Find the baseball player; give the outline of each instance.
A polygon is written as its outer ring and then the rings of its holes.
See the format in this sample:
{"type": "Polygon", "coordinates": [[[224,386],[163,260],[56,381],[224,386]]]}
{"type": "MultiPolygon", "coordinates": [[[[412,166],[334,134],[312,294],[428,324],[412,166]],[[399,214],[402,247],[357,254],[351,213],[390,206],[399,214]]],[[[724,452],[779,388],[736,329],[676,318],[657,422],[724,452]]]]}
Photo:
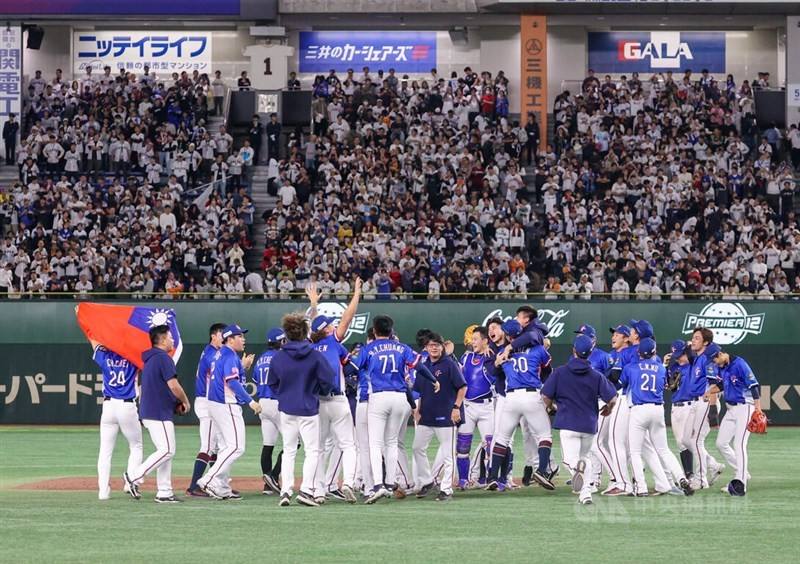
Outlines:
{"type": "Polygon", "coordinates": [[[619,325],[610,329],[612,350],[609,356],[612,365],[608,373],[609,379],[618,390],[618,396],[608,419],[604,424],[598,437],[598,450],[601,456],[601,460],[607,467],[610,479],[608,488],[601,494],[614,497],[632,495],[633,487],[629,474],[627,461],[628,457],[627,441],[628,437],[628,422],[629,410],[626,396],[622,392],[619,380],[622,369],[622,353],[630,348],[630,341],[631,329],[626,325],[619,325]],[[603,432],[609,433],[607,439],[603,441],[603,432]]]}
{"type": "Polygon", "coordinates": [[[711,412],[709,404],[705,397],[709,379],[714,379],[717,368],[705,353],[708,346],[713,343],[713,332],[706,328],[697,327],[693,331],[690,345],[693,356],[690,381],[682,402],[684,410],[689,412],[685,417],[682,440],[679,444],[684,448],[688,448],[690,455],[683,455],[687,462],[693,466],[695,484],[700,488],[710,487],[722,472],[725,467],[706,451],[705,439],[710,431],[709,416],[711,412]]]}
{"type": "Polygon", "coordinates": [[[665,367],[667,376],[667,388],[672,392],[671,401],[671,421],[672,431],[680,450],[679,457],[684,470],[684,475],[689,479],[693,489],[700,489],[700,485],[694,481],[691,445],[691,433],[688,443],[683,440],[686,435],[687,421],[691,414],[690,406],[697,400],[691,396],[690,390],[692,383],[692,366],[691,349],[688,343],[680,339],[672,342],[669,353],[664,356],[663,363],[665,367]]]}
{"type": "Polygon", "coordinates": [[[197,482],[203,474],[209,464],[215,462],[216,452],[218,448],[216,432],[208,410],[207,389],[211,374],[211,368],[214,357],[222,345],[222,335],[225,325],[220,323],[214,323],[209,329],[209,342],[203,350],[197,369],[195,381],[195,413],[199,420],[200,448],[196,458],[190,484],[186,491],[186,495],[198,497],[208,497],[208,495],[197,487],[197,482]]]}
{"type": "Polygon", "coordinates": [[[596,435],[598,427],[598,399],[605,403],[600,413],[607,417],[616,401],[616,390],[601,372],[593,368],[590,359],[594,346],[594,340],[586,334],[580,334],[573,340],[573,357],[563,366],[556,368],[543,385],[541,395],[546,406],[550,408],[555,401],[558,407],[553,426],[559,430],[563,462],[572,472],[571,480],[573,491],[579,492],[579,502],[585,505],[592,504],[592,478],[598,473],[594,467],[599,457],[591,455],[596,446],[596,435]]]}
{"type": "Polygon", "coordinates": [[[726,412],[720,425],[716,442],[716,446],[734,470],[734,478],[723,491],[735,495],[745,495],[747,483],[749,479],[747,445],[750,434],[748,424],[753,416],[754,412],[761,413],[760,385],[752,369],[744,359],[722,351],[718,344],[712,343],[707,348],[705,353],[719,369],[718,374],[709,373],[710,377],[709,397],[715,402],[715,394],[722,393],[726,404],[726,412]]]}
{"type": "MultiPolygon", "coordinates": [[[[506,399],[499,423],[495,431],[496,435],[492,451],[492,461],[487,489],[494,490],[498,489],[497,479],[498,473],[505,474],[503,470],[507,465],[508,446],[517,425],[524,419],[532,429],[539,441],[538,448],[538,467],[533,473],[533,479],[547,490],[556,489],[549,477],[548,467],[550,462],[552,437],[549,417],[539,393],[542,385],[542,377],[549,373],[551,357],[542,344],[509,353],[505,351],[496,358],[495,365],[501,367],[506,377],[506,399]]],[[[520,335],[522,328],[518,321],[511,320],[503,323],[502,330],[511,339],[520,335]]]]}
{"type": "MultiPolygon", "coordinates": [[[[369,381],[367,366],[360,361],[365,347],[361,346],[351,357],[350,363],[358,369],[358,383],[356,415],[356,439],[359,461],[359,472],[361,479],[361,492],[371,493],[374,486],[371,469],[369,445],[368,422],[369,381]]],[[[374,340],[374,330],[370,327],[367,332],[366,345],[374,340]]]]}
{"type": "Polygon", "coordinates": [[[137,500],[141,498],[138,486],[150,472],[156,469],[158,490],[155,499],[156,503],[177,503],[182,501],[174,496],[171,480],[172,461],[176,450],[175,433],[173,419],[176,408],[176,402],[181,402],[177,409],[183,414],[188,413],[190,406],[188,398],[178,380],[175,365],[168,353],[174,349],[174,340],[167,325],[160,325],[149,329],[149,336],[152,348],[141,354],[144,365],[140,376],[141,386],[141,401],[139,415],[157,450],[153,453],[131,472],[126,472],[122,475],[130,496],[137,500]]]}
{"type": "MultiPolygon", "coordinates": [[[[666,371],[656,355],[656,342],[648,337],[640,340],[637,346],[639,361],[625,366],[620,376],[620,382],[629,392],[630,417],[629,424],[629,445],[635,482],[635,496],[640,497],[649,496],[645,479],[642,452],[645,436],[650,436],[660,463],[647,465],[656,477],[656,483],[669,481],[663,470],[665,466],[673,476],[679,476],[680,490],[686,495],[692,495],[693,491],[688,481],[683,475],[680,464],[668,446],[663,406],[663,391],[666,385],[666,371]]],[[[656,495],[680,492],[672,488],[660,491],[657,486],[656,495]]]]}
{"type": "Polygon", "coordinates": [[[279,479],[283,450],[279,454],[273,466],[272,456],[279,432],[280,424],[280,417],[278,409],[278,403],[268,383],[269,372],[272,361],[286,338],[282,328],[272,328],[266,334],[267,350],[259,356],[255,363],[252,375],[253,380],[256,386],[256,393],[261,409],[260,418],[262,437],[262,448],[260,462],[264,486],[261,494],[268,495],[280,493],[279,479]]]}
{"type": "Polygon", "coordinates": [[[417,373],[435,384],[434,388],[438,391],[439,384],[427,368],[420,363],[421,357],[406,345],[392,339],[394,322],[390,317],[381,315],[376,317],[373,322],[375,340],[368,344],[360,357],[360,368],[368,368],[370,399],[368,403],[368,425],[370,456],[372,476],[376,486],[364,502],[371,505],[383,497],[388,497],[396,482],[398,450],[397,443],[398,432],[404,420],[408,418],[410,411],[406,397],[407,387],[405,379],[405,367],[418,368],[417,373]],[[384,459],[386,471],[383,480],[379,482],[382,476],[384,459]]]}
{"type": "Polygon", "coordinates": [[[426,347],[428,358],[425,362],[426,368],[434,375],[439,386],[435,386],[423,378],[416,378],[413,389],[420,395],[413,415],[417,424],[413,446],[414,459],[421,485],[417,498],[423,498],[434,488],[434,476],[441,476],[436,501],[448,501],[453,495],[454,461],[454,453],[456,429],[463,416],[462,412],[467,385],[457,363],[448,355],[444,355],[444,341],[440,334],[430,334],[426,347]],[[436,459],[439,465],[432,472],[426,450],[435,435],[439,444],[436,459]]]}
{"type": "Polygon", "coordinates": [[[94,353],[92,358],[102,371],[103,383],[103,403],[100,424],[100,447],[97,466],[98,476],[99,500],[109,500],[111,491],[110,479],[112,456],[118,432],[122,432],[129,445],[129,453],[127,469],[130,474],[141,464],[143,456],[142,433],[135,401],[137,368],[125,358],[107,349],[94,340],[89,338],[94,353]]]}
{"type": "Polygon", "coordinates": [[[272,360],[267,382],[277,400],[280,413],[280,429],[284,447],[281,476],[281,498],[278,504],[283,507],[290,505],[294,482],[294,470],[298,439],[302,439],[305,455],[302,472],[302,483],[296,499],[302,506],[319,507],[314,498],[314,484],[320,453],[319,397],[332,392],[336,375],[322,353],[315,351],[307,339],[309,327],[303,313],[286,314],[282,320],[282,328],[286,337],[286,342],[272,360]]]}
{"type": "Polygon", "coordinates": [[[223,346],[219,349],[214,357],[207,393],[209,413],[219,433],[222,445],[217,462],[197,483],[198,487],[213,498],[223,500],[242,500],[241,495],[231,489],[229,483],[230,470],[234,462],[245,452],[246,442],[245,427],[241,405],[248,405],[257,416],[261,411],[261,405],[251,398],[243,386],[246,382],[246,372],[253,363],[254,355],[239,356],[245,349],[247,331],[234,324],[226,327],[222,333],[223,346]]]}

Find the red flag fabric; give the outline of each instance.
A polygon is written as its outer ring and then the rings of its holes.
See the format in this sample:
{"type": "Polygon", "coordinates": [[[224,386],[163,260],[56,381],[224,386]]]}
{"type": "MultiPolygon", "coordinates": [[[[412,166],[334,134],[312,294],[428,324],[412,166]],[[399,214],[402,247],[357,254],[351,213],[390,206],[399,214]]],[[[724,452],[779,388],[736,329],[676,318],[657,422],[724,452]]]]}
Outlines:
{"type": "Polygon", "coordinates": [[[175,312],[171,309],[87,303],[80,303],[77,308],[77,318],[79,326],[87,337],[98,342],[105,347],[126,358],[140,369],[143,367],[142,353],[151,348],[149,333],[150,328],[161,325],[168,325],[176,346],[170,354],[177,365],[183,348],[175,312]]]}

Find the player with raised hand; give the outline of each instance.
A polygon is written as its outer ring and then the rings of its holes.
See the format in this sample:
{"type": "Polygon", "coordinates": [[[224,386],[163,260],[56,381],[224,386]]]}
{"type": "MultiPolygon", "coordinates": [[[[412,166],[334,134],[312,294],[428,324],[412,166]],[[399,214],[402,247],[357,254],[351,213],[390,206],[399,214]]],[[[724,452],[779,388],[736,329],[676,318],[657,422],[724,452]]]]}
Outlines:
{"type": "Polygon", "coordinates": [[[405,377],[406,367],[417,368],[418,374],[432,382],[435,390],[438,391],[439,385],[435,378],[425,366],[420,363],[421,357],[408,346],[392,339],[394,323],[389,316],[379,315],[373,321],[375,340],[366,345],[359,359],[359,368],[367,368],[370,385],[370,399],[368,405],[368,426],[371,468],[373,480],[376,484],[364,503],[372,504],[380,499],[391,495],[390,490],[396,485],[397,463],[397,436],[404,419],[409,417],[410,409],[406,398],[407,388],[405,377]],[[384,460],[386,471],[382,480],[384,460]]]}
{"type": "Polygon", "coordinates": [[[594,349],[594,341],[586,333],[581,332],[573,341],[573,357],[563,366],[556,368],[544,384],[541,392],[545,405],[549,407],[555,402],[558,406],[553,427],[560,429],[560,438],[563,462],[572,472],[571,480],[573,491],[579,493],[579,503],[586,505],[592,503],[593,490],[592,478],[600,474],[594,467],[597,462],[597,456],[593,456],[592,452],[595,448],[595,436],[598,426],[598,400],[603,402],[604,406],[600,413],[607,417],[616,401],[616,390],[601,372],[593,368],[589,360],[594,349]]]}
{"type": "Polygon", "coordinates": [[[102,371],[103,385],[103,403],[100,424],[100,447],[97,464],[98,478],[98,500],[109,500],[111,491],[110,478],[112,457],[118,431],[122,432],[129,445],[129,453],[127,468],[129,474],[142,463],[143,454],[142,433],[136,403],[136,378],[138,370],[134,364],[116,353],[102,346],[99,342],[89,338],[93,351],[92,358],[102,371]]]}
{"type": "Polygon", "coordinates": [[[721,423],[716,442],[717,447],[734,470],[734,479],[722,491],[734,496],[745,496],[749,478],[747,445],[751,432],[766,432],[766,423],[760,400],[760,385],[748,363],[742,358],[725,352],[716,344],[710,344],[704,352],[719,370],[717,375],[710,377],[709,395],[723,394],[726,405],[726,412],[721,423]]]}
{"type": "Polygon", "coordinates": [[[226,324],[214,323],[209,327],[209,341],[201,354],[196,373],[195,382],[195,413],[199,419],[200,449],[195,460],[193,472],[190,484],[186,491],[186,495],[198,497],[208,497],[208,495],[197,487],[197,482],[205,471],[209,464],[214,464],[218,446],[217,433],[209,412],[207,394],[207,389],[211,374],[211,368],[216,354],[222,345],[222,333],[226,324]]]}
{"type": "MultiPolygon", "coordinates": [[[[656,342],[651,338],[642,338],[637,346],[639,361],[635,363],[630,363],[623,368],[619,381],[629,392],[630,415],[629,428],[629,440],[632,466],[635,480],[635,495],[640,498],[649,495],[645,478],[642,451],[645,438],[649,435],[658,457],[658,464],[648,462],[648,466],[654,474],[657,484],[669,481],[663,470],[666,466],[673,477],[678,476],[680,488],[685,495],[692,495],[693,491],[688,481],[683,475],[680,464],[668,446],[663,406],[663,394],[666,384],[666,371],[656,355],[656,342]]],[[[672,488],[663,491],[657,487],[656,494],[682,493],[672,488]]]]}
{"type": "MultiPolygon", "coordinates": [[[[507,467],[509,445],[515,428],[524,419],[532,429],[539,441],[538,450],[538,467],[533,474],[533,479],[546,489],[553,490],[555,487],[548,475],[552,442],[552,435],[549,418],[539,392],[542,385],[542,378],[550,369],[550,355],[542,344],[509,353],[504,351],[495,360],[495,365],[501,367],[506,377],[506,399],[499,425],[495,430],[495,437],[492,453],[492,461],[487,489],[494,490],[498,489],[498,475],[504,475],[507,467]]],[[[502,329],[509,339],[519,336],[522,330],[521,325],[515,319],[503,323],[502,329]]]]}
{"type": "MultiPolygon", "coordinates": [[[[311,340],[316,351],[322,353],[336,375],[332,390],[325,396],[320,396],[319,418],[320,424],[320,444],[324,445],[330,436],[342,454],[343,477],[342,494],[347,503],[355,503],[354,483],[356,474],[357,456],[354,434],[354,426],[350,409],[345,393],[345,383],[343,365],[347,360],[349,353],[341,343],[347,334],[347,330],[358,308],[362,284],[361,278],[357,278],[354,285],[354,294],[339,323],[335,326],[335,319],[327,316],[318,316],[313,319],[311,325],[311,340]]],[[[325,455],[319,457],[314,495],[316,503],[324,503],[328,488],[325,479],[325,455]]],[[[311,309],[316,311],[320,296],[314,284],[312,289],[307,292],[311,301],[311,309]]]]}
{"type": "Polygon", "coordinates": [[[248,405],[257,416],[261,411],[261,405],[251,398],[243,387],[246,382],[246,372],[253,363],[254,355],[250,354],[240,358],[239,354],[244,352],[246,342],[245,335],[247,331],[234,324],[226,327],[222,333],[223,345],[215,355],[208,387],[209,412],[218,430],[222,444],[217,462],[197,483],[198,487],[215,499],[226,500],[240,500],[242,496],[232,490],[229,483],[230,470],[235,461],[245,452],[246,441],[245,426],[241,405],[248,405]]]}
{"type": "Polygon", "coordinates": [[[469,350],[460,358],[460,364],[467,387],[464,405],[464,421],[458,429],[456,450],[457,454],[458,483],[459,489],[466,489],[476,468],[485,458],[491,447],[494,428],[493,387],[498,369],[494,366],[493,355],[490,345],[488,329],[480,326],[470,326],[465,334],[465,344],[469,350]],[[477,426],[481,443],[470,465],[470,452],[474,431],[477,426]]]}
{"type": "Polygon", "coordinates": [[[273,466],[272,456],[279,432],[280,426],[280,417],[277,400],[268,384],[269,371],[274,357],[285,340],[285,334],[281,328],[276,327],[269,330],[266,336],[267,350],[256,359],[252,374],[252,379],[256,386],[256,394],[262,410],[259,414],[262,437],[262,448],[260,462],[264,486],[261,494],[268,495],[280,492],[279,478],[283,451],[279,453],[273,466]]]}
{"type": "Polygon", "coordinates": [[[607,463],[611,481],[608,488],[601,494],[612,497],[633,495],[633,487],[628,468],[628,420],[629,416],[628,399],[619,381],[623,366],[623,354],[631,348],[630,340],[631,328],[622,324],[610,329],[612,350],[609,354],[611,365],[608,375],[609,380],[618,390],[618,396],[607,423],[609,433],[607,442],[598,441],[598,449],[601,455],[601,460],[607,463]]]}

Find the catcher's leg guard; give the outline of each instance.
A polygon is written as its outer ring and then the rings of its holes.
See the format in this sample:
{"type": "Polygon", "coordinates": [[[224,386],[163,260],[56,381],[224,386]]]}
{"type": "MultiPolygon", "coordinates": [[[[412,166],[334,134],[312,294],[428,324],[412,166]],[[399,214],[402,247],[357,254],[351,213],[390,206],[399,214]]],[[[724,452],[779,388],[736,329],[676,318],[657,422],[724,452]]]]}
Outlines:
{"type": "Polygon", "coordinates": [[[456,448],[457,456],[457,467],[459,480],[468,480],[469,476],[469,465],[470,461],[469,456],[472,439],[472,434],[459,433],[457,436],[456,448]]]}

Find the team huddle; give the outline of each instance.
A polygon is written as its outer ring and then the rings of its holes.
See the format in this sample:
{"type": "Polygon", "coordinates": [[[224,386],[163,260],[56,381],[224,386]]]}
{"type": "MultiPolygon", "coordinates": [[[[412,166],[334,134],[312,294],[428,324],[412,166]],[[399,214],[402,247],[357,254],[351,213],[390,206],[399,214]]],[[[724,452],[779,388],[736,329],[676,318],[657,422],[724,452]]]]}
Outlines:
{"type": "MultiPolygon", "coordinates": [[[[464,333],[465,354],[456,358],[453,343],[427,328],[417,331],[415,349],[397,339],[392,318],[380,315],[373,320],[365,342],[348,351],[342,343],[360,304],[361,280],[356,280],[353,297],[339,320],[316,313],[320,297],[314,285],[308,286],[309,310],[284,316],[280,327],[267,331],[266,350],[258,358],[244,353],[247,331],[237,325],[213,324],[197,369],[194,411],[200,422],[200,447],[186,495],[227,500],[243,499],[231,485],[231,467],[245,452],[244,405],[260,417],[262,436],[261,465],[265,495],[276,495],[282,507],[296,503],[316,507],[331,499],[372,504],[384,498],[426,497],[434,492],[436,501],[449,501],[457,490],[480,488],[497,491],[535,485],[554,491],[560,468],[580,504],[592,504],[595,492],[605,496],[689,495],[713,485],[725,468],[704,446],[710,428],[720,426],[715,445],[734,474],[722,491],[737,496],[745,495],[749,478],[747,444],[750,433],[766,430],[757,378],[745,360],[722,350],[709,329],[696,327],[690,341],[675,340],[664,358],[657,355],[654,328],[643,319],[611,328],[611,352],[599,350],[595,328],[584,324],[576,329],[571,354],[564,364],[553,369],[547,326],[540,322],[533,306],[520,306],[512,319],[491,318],[484,326],[471,325],[464,333]],[[670,390],[672,431],[680,452],[677,458],[668,445],[664,406],[665,392],[670,390]],[[295,482],[295,460],[300,443],[304,452],[300,485],[295,482]],[[521,486],[512,481],[514,463],[523,460],[521,486]],[[414,425],[411,464],[405,442],[410,422],[414,425]],[[560,459],[553,452],[553,429],[559,430],[560,459]],[[524,452],[514,452],[514,437],[519,428],[524,452]],[[432,464],[427,454],[433,439],[439,446],[432,464]],[[258,399],[247,393],[248,371],[258,399]],[[283,451],[274,453],[280,436],[283,451]],[[654,484],[648,486],[645,466],[654,484]]],[[[94,359],[103,370],[104,397],[98,475],[99,499],[110,498],[111,453],[119,429],[131,445],[123,489],[136,500],[141,497],[139,487],[148,474],[157,471],[156,503],[180,503],[172,488],[171,467],[175,449],[174,413],[188,414],[190,406],[169,354],[174,342],[166,325],[150,329],[151,350],[144,352],[137,412],[136,366],[93,340],[94,359]],[[141,424],[147,429],[156,451],[143,461],[141,424]]]]}

